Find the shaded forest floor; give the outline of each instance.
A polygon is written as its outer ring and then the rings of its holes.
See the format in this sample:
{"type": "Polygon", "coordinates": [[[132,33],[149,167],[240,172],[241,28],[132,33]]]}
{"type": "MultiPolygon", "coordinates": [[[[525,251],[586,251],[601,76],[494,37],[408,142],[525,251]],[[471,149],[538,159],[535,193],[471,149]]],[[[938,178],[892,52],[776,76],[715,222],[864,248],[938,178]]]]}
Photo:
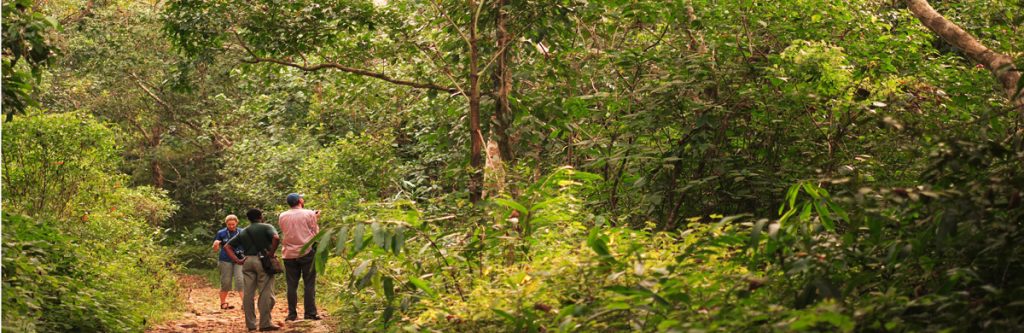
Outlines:
{"type": "MultiPolygon", "coordinates": [[[[248,332],[245,326],[241,300],[236,292],[230,293],[227,301],[235,309],[220,310],[219,297],[219,289],[212,286],[205,277],[194,275],[180,275],[179,280],[185,307],[177,318],[154,326],[147,330],[148,333],[189,332],[209,332],[238,333],[248,332]]],[[[276,290],[276,303],[273,309],[272,320],[273,324],[283,328],[277,332],[299,333],[321,333],[334,332],[331,321],[325,314],[320,314],[326,318],[320,321],[301,320],[285,322],[284,320],[287,315],[287,304],[283,290],[276,290]]],[[[299,311],[302,311],[300,302],[299,311]]]]}

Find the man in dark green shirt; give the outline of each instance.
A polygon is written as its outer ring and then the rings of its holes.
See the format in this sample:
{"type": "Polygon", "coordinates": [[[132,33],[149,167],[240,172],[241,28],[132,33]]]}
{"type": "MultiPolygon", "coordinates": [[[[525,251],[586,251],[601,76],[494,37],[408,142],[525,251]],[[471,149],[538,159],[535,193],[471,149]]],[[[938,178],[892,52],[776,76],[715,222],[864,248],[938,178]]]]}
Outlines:
{"type": "Polygon", "coordinates": [[[228,242],[224,247],[231,260],[235,263],[242,266],[244,290],[243,307],[247,329],[251,332],[257,328],[254,299],[255,293],[259,293],[258,305],[260,314],[259,331],[275,331],[281,329],[271,323],[271,311],[275,302],[273,289],[274,285],[273,276],[264,271],[259,255],[262,252],[276,261],[275,255],[280,239],[276,228],[269,224],[263,223],[263,215],[261,210],[253,208],[246,213],[251,224],[228,242]],[[245,257],[240,260],[234,253],[234,247],[242,246],[245,257]]]}

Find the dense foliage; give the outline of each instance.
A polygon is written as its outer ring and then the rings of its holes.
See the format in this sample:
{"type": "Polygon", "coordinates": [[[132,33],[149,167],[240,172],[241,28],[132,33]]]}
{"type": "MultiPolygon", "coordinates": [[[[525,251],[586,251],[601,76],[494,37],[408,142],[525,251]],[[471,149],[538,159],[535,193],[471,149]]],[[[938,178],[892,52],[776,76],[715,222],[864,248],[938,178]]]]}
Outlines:
{"type": "MultiPolygon", "coordinates": [[[[716,1],[306,0],[300,1],[176,0],[161,4],[67,0],[27,6],[21,1],[5,2],[5,20],[28,32],[4,44],[4,114],[15,115],[4,121],[4,210],[29,217],[4,217],[4,306],[8,301],[8,266],[36,260],[82,268],[70,274],[99,274],[82,260],[55,255],[66,247],[17,243],[63,237],[99,241],[91,223],[132,221],[113,229],[140,242],[131,251],[153,251],[161,236],[183,265],[209,266],[208,241],[224,216],[253,206],[280,212],[287,192],[304,192],[309,207],[325,211],[316,249],[324,298],[335,300],[341,329],[428,331],[1015,331],[1024,327],[1024,228],[1024,126],[1024,80],[1015,81],[1024,63],[1024,1],[931,1],[936,13],[923,11],[927,1],[716,1]],[[16,60],[37,49],[56,51],[27,62],[16,60]],[[120,201],[136,204],[130,215],[114,216],[120,201]],[[34,81],[9,92],[7,82],[34,81]],[[93,222],[73,224],[87,212],[93,222]],[[149,235],[155,226],[166,228],[163,235],[149,235]],[[954,24],[973,36],[956,35],[954,24]]],[[[59,293],[57,280],[39,280],[16,292],[59,293]]],[[[13,318],[36,315],[34,303],[19,303],[13,318]]],[[[103,322],[117,329],[139,324],[103,322]]],[[[115,306],[96,316],[128,310],[115,306]]],[[[62,280],[62,270],[43,273],[62,280]]]]}
{"type": "Polygon", "coordinates": [[[72,114],[34,115],[3,123],[3,173],[4,177],[3,216],[3,330],[15,332],[57,331],[99,332],[139,330],[150,321],[162,319],[177,301],[177,288],[165,250],[154,244],[161,230],[154,225],[169,217],[177,207],[167,199],[164,191],[148,187],[125,187],[127,177],[117,171],[119,157],[113,130],[89,116],[72,114]]]}

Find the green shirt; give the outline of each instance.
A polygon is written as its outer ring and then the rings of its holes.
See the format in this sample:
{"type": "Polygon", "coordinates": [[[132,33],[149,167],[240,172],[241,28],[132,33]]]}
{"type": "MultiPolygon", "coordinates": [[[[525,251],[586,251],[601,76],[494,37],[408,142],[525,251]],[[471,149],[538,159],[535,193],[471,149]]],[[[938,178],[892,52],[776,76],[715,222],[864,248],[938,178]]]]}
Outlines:
{"type": "Polygon", "coordinates": [[[227,243],[233,247],[241,246],[244,250],[245,256],[256,255],[263,250],[269,250],[272,244],[272,240],[278,233],[275,227],[266,223],[253,223],[242,231],[227,243]]]}

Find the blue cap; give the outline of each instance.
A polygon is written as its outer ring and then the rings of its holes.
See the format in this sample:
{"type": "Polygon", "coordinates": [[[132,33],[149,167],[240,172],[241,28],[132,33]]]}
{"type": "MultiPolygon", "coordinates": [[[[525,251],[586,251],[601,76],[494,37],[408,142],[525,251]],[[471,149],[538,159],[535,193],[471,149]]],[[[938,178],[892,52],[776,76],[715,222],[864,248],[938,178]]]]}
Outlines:
{"type": "Polygon", "coordinates": [[[290,206],[294,206],[298,205],[300,200],[303,196],[300,194],[296,193],[292,193],[288,195],[286,199],[288,205],[290,206]]]}

